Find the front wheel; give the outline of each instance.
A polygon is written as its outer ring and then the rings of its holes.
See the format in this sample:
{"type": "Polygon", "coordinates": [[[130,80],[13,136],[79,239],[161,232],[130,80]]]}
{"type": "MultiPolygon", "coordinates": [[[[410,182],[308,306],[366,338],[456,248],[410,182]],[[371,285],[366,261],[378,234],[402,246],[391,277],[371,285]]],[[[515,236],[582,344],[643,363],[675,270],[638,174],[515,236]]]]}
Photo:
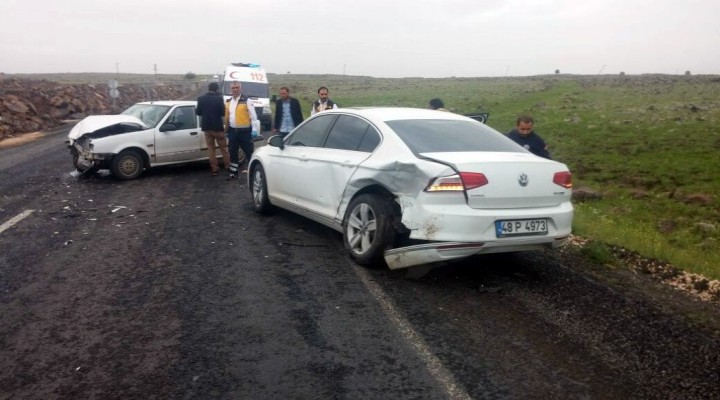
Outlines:
{"type": "Polygon", "coordinates": [[[122,180],[129,180],[134,179],[140,176],[144,169],[144,160],[141,154],[135,150],[124,150],[113,158],[111,168],[113,175],[122,180]]]}
{"type": "Polygon", "coordinates": [[[269,201],[267,187],[266,176],[263,168],[261,164],[257,163],[252,168],[250,176],[251,182],[249,183],[255,211],[262,214],[266,214],[270,212],[272,207],[269,201]]]}
{"type": "Polygon", "coordinates": [[[354,199],[348,207],[343,222],[343,237],[344,245],[354,260],[359,264],[369,266],[377,266],[384,265],[384,251],[392,247],[395,239],[396,233],[393,227],[393,221],[394,215],[391,200],[370,194],[363,194],[354,199]]]}

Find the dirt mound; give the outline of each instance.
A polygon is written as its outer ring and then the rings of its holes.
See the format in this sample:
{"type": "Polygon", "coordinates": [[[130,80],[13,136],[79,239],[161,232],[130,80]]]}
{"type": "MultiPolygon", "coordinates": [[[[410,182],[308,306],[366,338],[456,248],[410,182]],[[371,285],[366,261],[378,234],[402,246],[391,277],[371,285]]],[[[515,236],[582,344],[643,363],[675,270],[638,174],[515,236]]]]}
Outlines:
{"type": "Polygon", "coordinates": [[[119,95],[114,104],[109,94],[108,86],[104,84],[64,84],[43,80],[27,80],[11,78],[13,79],[0,79],[0,140],[14,137],[22,134],[55,127],[61,124],[62,119],[80,119],[93,114],[110,114],[117,113],[138,101],[153,100],[166,100],[177,99],[183,95],[183,89],[172,85],[154,84],[129,84],[118,87],[119,95]]]}

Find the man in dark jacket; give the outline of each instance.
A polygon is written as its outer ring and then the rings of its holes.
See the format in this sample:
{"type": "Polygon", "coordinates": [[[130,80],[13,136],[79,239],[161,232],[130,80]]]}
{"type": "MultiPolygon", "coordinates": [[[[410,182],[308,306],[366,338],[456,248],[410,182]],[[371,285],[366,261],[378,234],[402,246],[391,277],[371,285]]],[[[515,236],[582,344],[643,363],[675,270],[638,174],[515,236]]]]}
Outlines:
{"type": "Polygon", "coordinates": [[[532,117],[528,116],[519,116],[516,122],[516,128],[510,131],[507,135],[508,137],[535,155],[549,159],[551,158],[544,141],[533,129],[534,121],[532,117]]]}
{"type": "Polygon", "coordinates": [[[286,87],[281,87],[279,91],[280,97],[276,102],[273,132],[279,132],[283,137],[285,136],[303,121],[303,117],[300,104],[298,100],[289,96],[289,89],[286,87]]]}
{"type": "Polygon", "coordinates": [[[230,168],[228,146],[224,131],[224,126],[225,106],[222,95],[219,92],[219,85],[215,82],[211,82],[208,87],[209,90],[207,94],[200,96],[197,100],[196,114],[201,117],[201,129],[203,130],[207,146],[208,155],[211,169],[211,175],[215,176],[218,175],[218,163],[216,155],[216,146],[219,147],[223,158],[223,163],[225,168],[230,168]]]}

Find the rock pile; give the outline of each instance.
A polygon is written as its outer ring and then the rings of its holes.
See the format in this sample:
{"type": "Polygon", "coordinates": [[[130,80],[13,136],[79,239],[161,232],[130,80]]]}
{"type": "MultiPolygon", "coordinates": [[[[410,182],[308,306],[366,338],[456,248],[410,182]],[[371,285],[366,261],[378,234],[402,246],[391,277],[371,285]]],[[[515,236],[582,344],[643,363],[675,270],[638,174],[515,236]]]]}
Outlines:
{"type": "Polygon", "coordinates": [[[62,120],[71,119],[81,119],[88,115],[117,113],[137,102],[154,99],[159,100],[169,100],[181,98],[184,88],[166,85],[141,85],[135,84],[123,85],[118,88],[119,95],[114,104],[109,94],[108,86],[104,84],[61,84],[44,80],[23,80],[22,79],[0,79],[0,140],[26,133],[59,126],[62,120]]]}

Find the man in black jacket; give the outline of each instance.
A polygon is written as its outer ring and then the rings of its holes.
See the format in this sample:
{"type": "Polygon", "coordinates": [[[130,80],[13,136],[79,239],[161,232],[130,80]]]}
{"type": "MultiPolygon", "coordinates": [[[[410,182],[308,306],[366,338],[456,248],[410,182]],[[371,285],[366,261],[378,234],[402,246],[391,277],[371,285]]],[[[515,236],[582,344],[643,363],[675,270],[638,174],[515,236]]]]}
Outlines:
{"type": "Polygon", "coordinates": [[[538,156],[551,159],[550,154],[544,141],[533,129],[534,121],[532,117],[525,115],[518,117],[516,124],[516,128],[508,132],[507,136],[527,150],[538,156]]]}
{"type": "Polygon", "coordinates": [[[289,96],[289,89],[286,87],[281,87],[279,91],[280,97],[276,102],[273,132],[279,132],[283,137],[285,136],[303,121],[303,117],[300,104],[298,100],[289,96]]]}
{"type": "Polygon", "coordinates": [[[223,163],[225,168],[229,168],[229,158],[228,146],[224,131],[224,126],[225,106],[222,95],[219,92],[219,85],[215,82],[211,82],[208,86],[209,90],[207,94],[200,96],[197,100],[196,114],[201,117],[201,129],[203,130],[207,146],[208,155],[211,169],[211,175],[215,176],[218,175],[218,163],[216,155],[216,146],[219,147],[223,158],[223,163]]]}

